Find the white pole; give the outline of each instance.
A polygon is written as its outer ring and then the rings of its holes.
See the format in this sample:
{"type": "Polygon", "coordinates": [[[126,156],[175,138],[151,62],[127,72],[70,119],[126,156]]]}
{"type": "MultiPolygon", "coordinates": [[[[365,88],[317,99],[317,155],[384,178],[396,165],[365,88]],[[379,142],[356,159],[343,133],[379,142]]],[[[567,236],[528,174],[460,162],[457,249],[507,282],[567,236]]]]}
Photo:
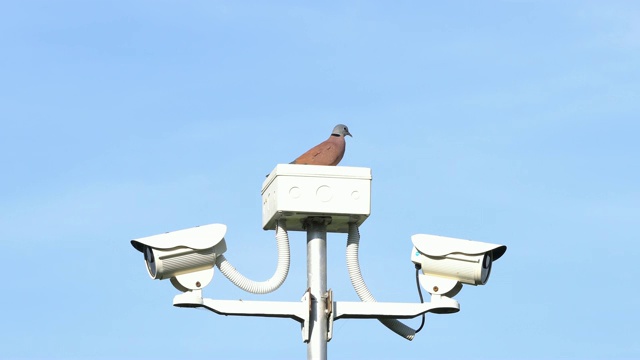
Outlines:
{"type": "Polygon", "coordinates": [[[326,305],[327,283],[326,259],[327,255],[326,239],[327,231],[327,218],[317,218],[309,218],[306,220],[307,240],[307,281],[311,296],[311,315],[310,322],[311,332],[309,341],[307,345],[307,360],[327,360],[327,324],[326,305]]]}

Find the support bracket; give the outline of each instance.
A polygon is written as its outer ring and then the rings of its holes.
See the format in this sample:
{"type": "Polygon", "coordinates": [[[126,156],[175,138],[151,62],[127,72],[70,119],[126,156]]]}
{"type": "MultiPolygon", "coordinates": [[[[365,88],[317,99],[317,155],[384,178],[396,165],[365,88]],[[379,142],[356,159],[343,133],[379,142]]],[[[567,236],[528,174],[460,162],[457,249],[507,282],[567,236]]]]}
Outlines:
{"type": "Polygon", "coordinates": [[[330,341],[332,339],[333,331],[333,323],[334,319],[333,312],[333,294],[332,289],[329,289],[326,294],[325,300],[326,302],[326,307],[327,329],[327,341],[330,341]]]}
{"type": "Polygon", "coordinates": [[[455,300],[449,298],[445,299],[444,298],[436,303],[432,302],[424,303],[402,303],[380,302],[334,302],[334,320],[352,318],[357,319],[364,318],[387,319],[407,319],[412,318],[428,312],[442,314],[459,312],[459,303],[455,300]]]}
{"type": "Polygon", "coordinates": [[[304,342],[308,342],[310,337],[310,327],[311,297],[310,292],[308,289],[302,298],[300,302],[249,301],[237,300],[217,300],[198,297],[196,293],[187,295],[183,294],[174,297],[173,305],[177,307],[194,308],[205,308],[220,315],[243,316],[268,317],[287,318],[293,319],[301,324],[302,337],[304,342]]]}

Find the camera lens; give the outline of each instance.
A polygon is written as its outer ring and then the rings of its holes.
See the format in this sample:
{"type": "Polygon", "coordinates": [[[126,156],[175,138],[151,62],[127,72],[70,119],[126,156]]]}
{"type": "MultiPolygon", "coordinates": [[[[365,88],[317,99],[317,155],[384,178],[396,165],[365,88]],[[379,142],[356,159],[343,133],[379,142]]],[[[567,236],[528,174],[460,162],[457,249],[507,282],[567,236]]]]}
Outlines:
{"type": "Polygon", "coordinates": [[[144,258],[146,262],[147,267],[151,277],[155,278],[156,276],[156,265],[153,253],[153,251],[150,247],[146,246],[144,252],[144,258]]]}
{"type": "Polygon", "coordinates": [[[485,269],[488,269],[491,265],[491,258],[490,253],[487,253],[484,255],[482,267],[485,269]]]}

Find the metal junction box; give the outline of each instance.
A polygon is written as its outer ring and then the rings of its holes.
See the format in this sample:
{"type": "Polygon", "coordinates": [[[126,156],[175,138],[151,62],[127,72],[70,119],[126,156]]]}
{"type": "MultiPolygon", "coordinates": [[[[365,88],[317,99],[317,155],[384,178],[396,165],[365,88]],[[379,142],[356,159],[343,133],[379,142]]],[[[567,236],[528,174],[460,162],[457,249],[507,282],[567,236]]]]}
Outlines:
{"type": "Polygon", "coordinates": [[[331,223],[327,225],[327,232],[348,233],[348,222],[355,222],[360,226],[370,214],[371,176],[371,169],[358,167],[305,165],[285,164],[278,164],[263,183],[262,192],[262,225],[265,230],[275,229],[276,221],[285,216],[288,230],[299,231],[304,231],[303,222],[309,216],[327,216],[332,218],[331,223]]]}

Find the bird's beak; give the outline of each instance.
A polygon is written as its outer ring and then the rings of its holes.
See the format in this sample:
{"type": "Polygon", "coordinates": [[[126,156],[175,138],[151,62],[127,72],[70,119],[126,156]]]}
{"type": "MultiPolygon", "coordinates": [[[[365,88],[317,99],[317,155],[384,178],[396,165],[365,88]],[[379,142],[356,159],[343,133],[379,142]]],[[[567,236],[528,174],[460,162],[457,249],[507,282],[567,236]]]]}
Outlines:
{"type": "Polygon", "coordinates": [[[347,135],[351,137],[353,137],[350,132],[347,131],[345,134],[346,137],[347,135]]]}

